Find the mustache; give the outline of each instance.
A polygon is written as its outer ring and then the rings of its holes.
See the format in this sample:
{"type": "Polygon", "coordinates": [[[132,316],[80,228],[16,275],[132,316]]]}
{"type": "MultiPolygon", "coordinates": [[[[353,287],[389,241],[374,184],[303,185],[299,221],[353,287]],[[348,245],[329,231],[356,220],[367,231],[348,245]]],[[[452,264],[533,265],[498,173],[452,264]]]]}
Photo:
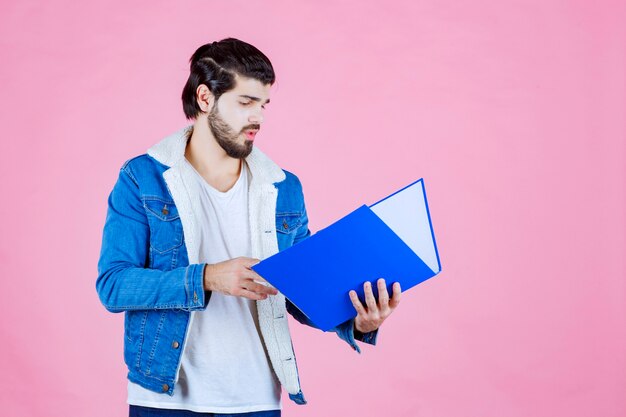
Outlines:
{"type": "Polygon", "coordinates": [[[260,130],[260,125],[258,124],[250,124],[252,125],[248,125],[243,128],[242,128],[241,132],[245,131],[246,130],[252,129],[256,130],[260,130]]]}

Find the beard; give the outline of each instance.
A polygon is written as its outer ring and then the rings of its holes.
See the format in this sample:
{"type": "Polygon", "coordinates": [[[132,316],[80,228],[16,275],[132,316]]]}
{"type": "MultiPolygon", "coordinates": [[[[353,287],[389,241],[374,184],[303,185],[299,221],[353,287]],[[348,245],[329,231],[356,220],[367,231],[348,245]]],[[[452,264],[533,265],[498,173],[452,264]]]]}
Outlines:
{"type": "Polygon", "coordinates": [[[229,157],[237,159],[242,159],[247,157],[251,152],[253,148],[253,141],[246,139],[243,144],[238,143],[238,138],[245,129],[258,129],[259,125],[250,125],[243,128],[241,132],[237,133],[224,120],[219,114],[217,108],[217,104],[216,102],[208,116],[208,125],[216,141],[229,157]]]}

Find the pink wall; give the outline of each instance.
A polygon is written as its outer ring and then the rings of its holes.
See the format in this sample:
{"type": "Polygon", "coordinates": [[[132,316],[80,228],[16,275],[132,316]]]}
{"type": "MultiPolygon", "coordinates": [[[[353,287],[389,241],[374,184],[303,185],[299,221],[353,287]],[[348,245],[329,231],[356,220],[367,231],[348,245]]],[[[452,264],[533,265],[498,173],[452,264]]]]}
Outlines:
{"type": "Polygon", "coordinates": [[[110,314],[99,304],[95,289],[96,269],[107,198],[121,163],[185,124],[179,99],[191,53],[200,44],[232,35],[255,44],[271,58],[279,76],[257,145],[284,167],[297,173],[304,184],[312,229],[318,230],[362,203],[369,203],[416,179],[424,176],[443,266],[442,274],[404,294],[403,302],[381,331],[379,345],[358,355],[336,337],[291,323],[308,405],[300,408],[285,400],[285,416],[525,416],[626,416],[626,289],[624,283],[625,221],[625,9],[623,1],[395,1],[390,9],[375,1],[247,1],[130,2],[8,1],[0,2],[0,119],[3,130],[0,153],[2,233],[0,243],[0,408],[5,416],[123,416],[127,414],[125,370],[122,355],[123,316],[110,314]]]}

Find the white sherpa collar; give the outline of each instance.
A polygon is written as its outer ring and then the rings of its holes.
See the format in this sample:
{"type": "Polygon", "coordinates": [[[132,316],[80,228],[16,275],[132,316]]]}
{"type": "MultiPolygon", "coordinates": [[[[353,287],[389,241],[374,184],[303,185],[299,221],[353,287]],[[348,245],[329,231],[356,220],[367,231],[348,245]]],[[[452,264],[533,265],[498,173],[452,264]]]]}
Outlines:
{"type": "MultiPolygon", "coordinates": [[[[193,125],[190,125],[166,137],[152,146],[147,150],[147,154],[163,164],[170,167],[175,166],[183,162],[185,150],[188,138],[187,133],[192,130],[193,125]]],[[[271,184],[282,181],[286,178],[285,174],[281,168],[255,146],[249,156],[245,159],[247,163],[255,183],[269,183],[271,184]]]]}

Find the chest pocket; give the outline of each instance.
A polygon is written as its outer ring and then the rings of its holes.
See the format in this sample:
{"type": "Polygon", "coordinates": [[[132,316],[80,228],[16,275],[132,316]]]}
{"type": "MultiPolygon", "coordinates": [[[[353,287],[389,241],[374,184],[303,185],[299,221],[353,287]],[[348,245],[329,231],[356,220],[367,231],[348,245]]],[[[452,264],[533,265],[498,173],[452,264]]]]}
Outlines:
{"type": "Polygon", "coordinates": [[[156,197],[143,197],[143,203],[147,215],[150,231],[150,245],[153,250],[162,253],[167,252],[182,245],[183,241],[183,235],[182,224],[176,207],[172,201],[167,200],[156,197]]]}
{"type": "Polygon", "coordinates": [[[299,213],[276,213],[276,232],[284,234],[294,234],[297,229],[301,224],[300,220],[301,214],[299,213]]]}

